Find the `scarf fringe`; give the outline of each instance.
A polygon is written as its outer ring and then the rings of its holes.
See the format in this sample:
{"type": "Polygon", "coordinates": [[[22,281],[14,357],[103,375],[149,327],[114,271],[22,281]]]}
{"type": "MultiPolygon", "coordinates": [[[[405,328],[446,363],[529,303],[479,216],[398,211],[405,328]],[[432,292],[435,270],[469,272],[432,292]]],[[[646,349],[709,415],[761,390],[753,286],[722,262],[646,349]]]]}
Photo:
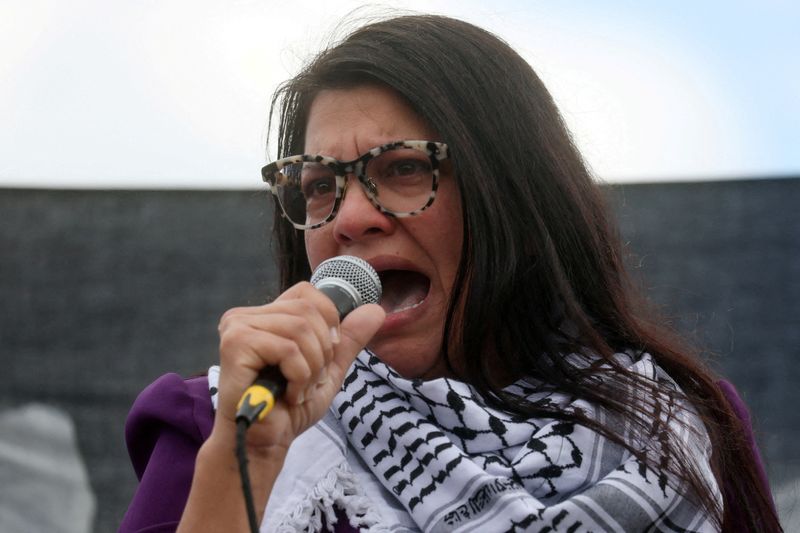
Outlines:
{"type": "Polygon", "coordinates": [[[334,508],[339,507],[346,515],[351,525],[369,533],[389,533],[389,529],[381,524],[381,517],[373,501],[361,491],[357,480],[345,461],[330,470],[295,508],[288,511],[279,521],[278,533],[296,533],[300,531],[321,531],[323,515],[328,528],[331,532],[337,520],[334,508]]]}

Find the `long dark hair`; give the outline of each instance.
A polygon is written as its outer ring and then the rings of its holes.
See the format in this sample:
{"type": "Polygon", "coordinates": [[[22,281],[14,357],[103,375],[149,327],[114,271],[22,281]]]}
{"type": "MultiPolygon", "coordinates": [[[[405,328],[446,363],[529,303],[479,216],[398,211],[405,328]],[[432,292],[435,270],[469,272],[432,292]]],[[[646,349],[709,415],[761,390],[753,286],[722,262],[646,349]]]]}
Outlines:
{"type": "MultiPolygon", "coordinates": [[[[557,411],[504,394],[496,369],[506,376],[523,376],[606,409],[647,435],[671,429],[654,427],[653,410],[663,408],[663,399],[680,393],[629,371],[613,357],[619,351],[647,352],[675,381],[705,423],[713,448],[712,466],[724,496],[724,515],[707,483],[678,444],[668,464],[660,464],[679,488],[722,523],[731,528],[730,509],[737,508],[736,525],[759,531],[781,530],[766,488],[762,487],[742,425],[717,385],[717,378],[651,313],[628,281],[622,261],[621,243],[608,217],[605,203],[574,144],[548,91],[528,64],[504,42],[485,30],[455,19],[415,14],[369,24],[350,34],[345,40],[321,52],[303,71],[279,89],[272,103],[279,122],[278,155],[302,153],[309,105],[319,91],[375,83],[393,88],[451,147],[453,169],[462,199],[464,243],[442,342],[442,355],[453,370],[496,406],[517,414],[577,420],[624,446],[643,461],[654,462],[634,443],[625,439],[613,428],[575,412],[557,411]],[[563,356],[568,353],[593,355],[581,364],[563,356]],[[613,379],[597,380],[600,373],[613,379]]],[[[280,217],[277,207],[274,227],[282,290],[310,276],[302,234],[280,217]]]]}

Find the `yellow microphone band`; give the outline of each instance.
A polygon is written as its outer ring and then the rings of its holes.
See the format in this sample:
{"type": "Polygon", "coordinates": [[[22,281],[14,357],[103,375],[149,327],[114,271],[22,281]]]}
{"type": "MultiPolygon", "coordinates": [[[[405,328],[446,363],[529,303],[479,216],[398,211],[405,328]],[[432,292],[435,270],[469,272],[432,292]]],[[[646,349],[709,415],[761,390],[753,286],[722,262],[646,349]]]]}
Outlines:
{"type": "Polygon", "coordinates": [[[256,384],[248,387],[237,405],[238,412],[243,413],[242,407],[246,405],[251,409],[244,409],[248,411],[258,411],[257,420],[261,420],[273,409],[275,402],[275,398],[272,392],[264,386],[256,384]]]}

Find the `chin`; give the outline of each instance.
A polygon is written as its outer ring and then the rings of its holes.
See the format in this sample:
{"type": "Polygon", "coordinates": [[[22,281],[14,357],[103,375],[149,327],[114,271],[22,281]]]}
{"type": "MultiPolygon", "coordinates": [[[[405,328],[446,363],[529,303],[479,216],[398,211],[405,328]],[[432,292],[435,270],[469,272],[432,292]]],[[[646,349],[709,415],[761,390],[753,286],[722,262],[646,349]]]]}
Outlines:
{"type": "Polygon", "coordinates": [[[403,377],[407,379],[418,379],[429,380],[447,376],[447,364],[438,356],[420,356],[420,350],[412,348],[404,348],[397,346],[390,348],[380,342],[367,347],[383,362],[403,377]],[[415,354],[410,357],[406,354],[415,354]]]}

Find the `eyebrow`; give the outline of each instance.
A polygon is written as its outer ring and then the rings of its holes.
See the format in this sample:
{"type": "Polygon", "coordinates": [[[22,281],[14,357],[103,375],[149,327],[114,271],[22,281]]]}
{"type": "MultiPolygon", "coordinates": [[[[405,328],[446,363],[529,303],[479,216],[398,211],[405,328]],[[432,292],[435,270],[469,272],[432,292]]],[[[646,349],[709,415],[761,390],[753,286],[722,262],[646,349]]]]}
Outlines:
{"type": "MultiPolygon", "coordinates": [[[[362,157],[374,149],[395,143],[401,142],[405,142],[419,139],[416,137],[408,137],[406,138],[393,138],[370,145],[367,149],[360,151],[356,157],[347,159],[337,156],[331,155],[332,151],[319,150],[315,151],[309,150],[305,144],[302,152],[295,155],[321,155],[333,158],[341,162],[348,162],[356,160],[362,157]]],[[[356,143],[356,147],[358,147],[358,143],[356,143]]]]}

